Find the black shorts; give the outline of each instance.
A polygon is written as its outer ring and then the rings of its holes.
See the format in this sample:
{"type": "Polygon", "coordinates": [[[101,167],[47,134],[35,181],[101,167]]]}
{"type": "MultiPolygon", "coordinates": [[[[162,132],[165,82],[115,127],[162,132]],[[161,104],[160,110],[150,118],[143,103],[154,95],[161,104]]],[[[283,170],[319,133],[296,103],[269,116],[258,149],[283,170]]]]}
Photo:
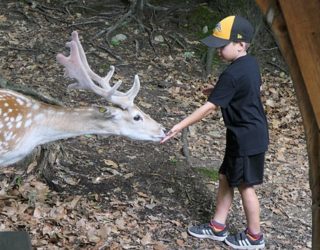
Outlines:
{"type": "Polygon", "coordinates": [[[264,164],[265,158],[265,153],[249,156],[233,156],[226,153],[222,164],[219,170],[219,173],[225,175],[227,179],[230,186],[233,187],[238,187],[241,183],[251,186],[263,183],[264,164]]]}

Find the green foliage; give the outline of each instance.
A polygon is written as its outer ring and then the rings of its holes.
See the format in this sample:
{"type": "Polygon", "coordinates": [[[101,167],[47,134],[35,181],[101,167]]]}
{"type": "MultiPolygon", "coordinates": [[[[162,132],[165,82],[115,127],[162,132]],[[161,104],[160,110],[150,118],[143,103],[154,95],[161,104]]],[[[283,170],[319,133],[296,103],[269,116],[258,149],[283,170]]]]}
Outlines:
{"type": "Polygon", "coordinates": [[[114,46],[119,46],[120,45],[120,41],[115,39],[112,39],[111,41],[111,45],[114,46]]]}
{"type": "Polygon", "coordinates": [[[202,5],[200,5],[192,11],[190,13],[188,17],[188,27],[195,31],[196,36],[200,39],[204,37],[209,35],[212,31],[217,23],[220,19],[220,15],[219,13],[214,11],[206,6],[202,5]],[[207,32],[203,33],[203,29],[206,25],[207,27],[207,32]]]}
{"type": "Polygon", "coordinates": [[[210,168],[200,167],[202,168],[197,168],[196,171],[200,174],[206,177],[208,177],[213,181],[218,181],[219,178],[219,174],[218,170],[210,168]]]}
{"type": "MultiPolygon", "coordinates": [[[[258,30],[262,20],[259,8],[256,6],[255,1],[251,0],[241,0],[237,1],[223,0],[208,0],[206,4],[200,4],[189,13],[188,14],[188,25],[186,25],[190,33],[192,33],[199,40],[211,34],[216,24],[222,19],[227,16],[232,15],[241,15],[249,19],[252,23],[258,30]]],[[[212,66],[213,72],[219,72],[224,66],[219,58],[215,52],[212,57],[212,61],[207,61],[208,51],[206,47],[202,45],[197,48],[196,55],[203,59],[203,63],[208,65],[211,64],[212,66]]],[[[250,53],[254,52],[251,48],[250,53]]],[[[253,39],[252,48],[254,48],[253,44],[254,40],[253,39]]],[[[211,66],[207,66],[208,69],[211,66]]],[[[206,73],[210,73],[209,71],[206,73]]]]}
{"type": "MultiPolygon", "coordinates": [[[[220,21],[221,17],[221,13],[214,9],[210,8],[206,5],[199,5],[188,13],[187,19],[188,21],[186,28],[192,32],[196,39],[200,40],[207,36],[211,34],[216,24],[220,21]]],[[[203,57],[207,52],[207,47],[204,45],[200,45],[196,51],[196,56],[203,57]]],[[[220,60],[216,53],[213,56],[213,63],[215,66],[220,64],[220,60]]]]}
{"type": "Polygon", "coordinates": [[[169,160],[170,164],[174,165],[175,167],[178,163],[178,159],[176,157],[172,156],[170,156],[169,160]]]}
{"type": "Polygon", "coordinates": [[[219,9],[222,18],[226,16],[233,15],[241,15],[245,17],[250,17],[252,13],[252,12],[256,12],[257,6],[256,7],[256,2],[253,0],[239,0],[235,1],[227,0],[209,0],[208,3],[209,7],[215,9],[219,9]]]}
{"type": "Polygon", "coordinates": [[[107,73],[110,69],[110,64],[108,63],[102,63],[104,64],[100,64],[99,71],[100,74],[105,74],[106,71],[107,73]]]}
{"type": "Polygon", "coordinates": [[[183,55],[185,59],[189,59],[193,57],[194,57],[194,52],[192,51],[186,51],[186,53],[185,51],[183,55]]]}
{"type": "Polygon", "coordinates": [[[22,176],[16,176],[14,181],[14,185],[18,187],[22,186],[23,182],[23,180],[22,176]]]}

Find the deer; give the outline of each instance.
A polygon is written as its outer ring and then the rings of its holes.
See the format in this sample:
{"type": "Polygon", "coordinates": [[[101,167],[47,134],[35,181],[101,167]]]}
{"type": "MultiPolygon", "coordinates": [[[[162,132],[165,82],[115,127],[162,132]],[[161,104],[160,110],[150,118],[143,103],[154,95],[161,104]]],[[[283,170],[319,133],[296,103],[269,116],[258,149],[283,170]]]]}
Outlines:
{"type": "Polygon", "coordinates": [[[92,71],[88,63],[85,52],[80,41],[77,30],[72,33],[72,39],[65,45],[70,49],[70,53],[67,57],[61,53],[57,54],[56,59],[64,68],[65,76],[75,80],[72,84],[68,85],[68,89],[73,88],[91,91],[113,104],[102,108],[92,106],[72,108],[44,103],[26,95],[7,89],[0,89],[0,167],[8,166],[18,162],[31,153],[34,148],[40,145],[59,140],[88,134],[103,135],[111,135],[122,136],[134,140],[158,142],[165,136],[165,131],[164,127],[142,111],[139,107],[134,104],[134,100],[140,89],[140,83],[138,75],[134,75],[134,81],[132,87],[126,92],[121,92],[118,89],[122,82],[118,81],[111,86],[110,82],[115,70],[115,66],[110,66],[110,70],[104,78],[92,71]]]}

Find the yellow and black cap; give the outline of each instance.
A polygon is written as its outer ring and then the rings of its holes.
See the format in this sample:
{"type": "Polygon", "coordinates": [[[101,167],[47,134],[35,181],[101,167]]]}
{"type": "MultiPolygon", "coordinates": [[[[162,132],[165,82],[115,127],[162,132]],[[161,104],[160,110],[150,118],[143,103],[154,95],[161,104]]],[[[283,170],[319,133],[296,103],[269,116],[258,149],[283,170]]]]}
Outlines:
{"type": "Polygon", "coordinates": [[[231,42],[246,42],[250,43],[253,37],[254,29],[250,22],[244,18],[240,16],[228,16],[219,22],[214,29],[212,35],[208,36],[200,41],[209,47],[213,47],[217,48],[222,47],[226,45],[231,42]]]}

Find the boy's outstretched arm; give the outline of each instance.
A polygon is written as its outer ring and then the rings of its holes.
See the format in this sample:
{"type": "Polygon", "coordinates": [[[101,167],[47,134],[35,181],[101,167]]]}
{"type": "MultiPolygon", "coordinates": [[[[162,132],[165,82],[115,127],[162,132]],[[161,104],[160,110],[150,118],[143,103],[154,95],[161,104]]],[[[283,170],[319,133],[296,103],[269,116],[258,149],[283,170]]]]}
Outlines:
{"type": "Polygon", "coordinates": [[[167,133],[166,137],[162,139],[163,140],[159,143],[163,143],[173,137],[183,129],[199,121],[203,118],[217,109],[217,106],[210,102],[208,102],[206,103],[196,110],[190,115],[177,124],[173,126],[171,130],[167,133]]]}

